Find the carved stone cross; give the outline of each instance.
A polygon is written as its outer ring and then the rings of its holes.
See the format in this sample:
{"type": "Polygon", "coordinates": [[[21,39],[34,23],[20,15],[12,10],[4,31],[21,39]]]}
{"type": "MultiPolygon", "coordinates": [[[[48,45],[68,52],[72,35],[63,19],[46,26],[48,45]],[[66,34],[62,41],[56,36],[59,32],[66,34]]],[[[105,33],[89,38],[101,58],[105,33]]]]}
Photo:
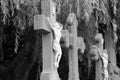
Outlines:
{"type": "Polygon", "coordinates": [[[74,13],[70,13],[68,17],[67,22],[71,24],[69,27],[69,30],[62,30],[62,37],[64,38],[65,42],[65,46],[69,48],[68,54],[69,56],[69,80],[79,80],[78,67],[78,49],[81,49],[83,53],[85,49],[85,46],[84,41],[82,37],[78,37],[77,34],[77,30],[78,22],[76,18],[76,15],[74,13]]]}
{"type": "MultiPolygon", "coordinates": [[[[119,71],[120,73],[120,71],[116,64],[116,55],[114,47],[114,41],[111,35],[114,35],[112,33],[112,29],[109,27],[107,31],[105,33],[105,38],[104,36],[105,42],[105,49],[107,50],[108,56],[108,67],[107,67],[109,74],[109,79],[112,80],[120,80],[119,71]]],[[[94,80],[103,80],[102,75],[103,72],[102,71],[103,64],[102,60],[98,59],[100,60],[96,62],[96,79],[94,80]]]]}
{"type": "Polygon", "coordinates": [[[105,33],[105,48],[107,49],[109,57],[109,62],[108,66],[109,74],[111,78],[111,80],[120,80],[120,70],[117,65],[116,56],[115,47],[114,49],[115,45],[114,40],[111,35],[114,35],[112,34],[112,30],[110,27],[105,33]]]}
{"type": "Polygon", "coordinates": [[[48,19],[48,18],[52,20],[52,22],[55,22],[56,20],[56,14],[54,14],[55,8],[55,3],[51,0],[43,0],[41,1],[42,3],[41,2],[42,9],[42,13],[43,14],[34,16],[34,29],[39,31],[42,36],[42,58],[43,68],[42,73],[40,77],[41,80],[59,80],[59,76],[57,70],[57,66],[56,68],[54,64],[55,58],[55,54],[53,50],[53,42],[54,40],[52,28],[48,19]]]}

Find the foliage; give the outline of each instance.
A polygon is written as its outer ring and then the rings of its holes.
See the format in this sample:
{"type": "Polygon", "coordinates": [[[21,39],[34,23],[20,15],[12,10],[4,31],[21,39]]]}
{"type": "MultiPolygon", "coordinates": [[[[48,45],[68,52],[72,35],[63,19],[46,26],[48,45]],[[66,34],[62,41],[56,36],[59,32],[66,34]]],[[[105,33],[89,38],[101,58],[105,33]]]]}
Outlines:
{"type": "MultiPolygon", "coordinates": [[[[33,18],[36,14],[40,13],[40,11],[38,7],[40,7],[40,0],[0,0],[1,2],[0,9],[2,13],[0,17],[3,22],[2,22],[0,30],[4,29],[3,30],[1,33],[4,34],[1,36],[5,36],[2,40],[2,42],[1,43],[3,47],[2,48],[4,53],[4,57],[8,56],[6,58],[1,61],[0,61],[4,67],[5,77],[9,79],[7,80],[27,80],[27,77],[29,80],[32,79],[37,79],[40,77],[36,78],[36,76],[41,73],[38,73],[39,67],[40,69],[41,60],[38,59],[41,57],[41,46],[37,46],[40,45],[41,45],[41,36],[40,39],[35,37],[39,37],[33,30],[33,18]],[[29,74],[30,75],[33,75],[32,71],[33,72],[37,72],[30,78],[29,74]],[[36,64],[36,69],[32,69],[36,64]],[[12,45],[13,46],[8,46],[8,45],[12,45]],[[3,42],[5,44],[2,44],[3,42]],[[6,43],[7,45],[7,46],[5,45],[6,43]],[[15,54],[16,53],[18,54],[15,54]]],[[[1,71],[1,67],[0,69],[1,71]]]]}
{"type": "MultiPolygon", "coordinates": [[[[67,9],[68,9],[67,12],[71,12],[71,11],[76,13],[77,17],[81,20],[82,19],[83,20],[84,18],[86,22],[89,21],[91,15],[95,12],[96,12],[96,16],[95,14],[96,19],[101,18],[102,20],[101,21],[105,23],[110,23],[108,22],[109,20],[109,16],[110,18],[108,10],[109,5],[107,4],[108,2],[108,0],[65,0],[67,1],[61,0],[55,0],[61,5],[58,5],[58,8],[59,14],[63,14],[63,13],[62,9],[63,11],[66,7],[67,6],[68,6],[67,9]],[[64,9],[63,8],[64,6],[64,9]]],[[[117,1],[115,0],[114,0],[115,2],[117,1]]],[[[64,16],[66,16],[65,14],[64,16]]]]}
{"type": "MultiPolygon", "coordinates": [[[[61,16],[62,15],[66,16],[71,12],[75,12],[78,18],[81,20],[81,19],[87,21],[85,22],[89,21],[91,15],[92,16],[94,12],[96,20],[98,20],[98,19],[104,23],[109,23],[110,18],[109,11],[109,5],[108,3],[112,2],[111,6],[116,6],[116,4],[117,0],[53,0],[56,2],[57,6],[57,14],[61,16]],[[65,11],[66,10],[68,11],[65,11]]],[[[8,17],[8,19],[12,16],[14,16],[14,20],[16,25],[19,26],[23,26],[21,27],[25,26],[26,22],[26,20],[24,19],[27,15],[27,18],[29,25],[33,24],[33,16],[37,14],[39,14],[38,7],[38,6],[40,7],[39,5],[41,0],[1,0],[1,5],[2,11],[4,15],[3,19],[4,23],[8,17]]],[[[62,19],[64,22],[66,21],[62,19]]],[[[114,12],[115,14],[115,11],[114,12]]]]}
{"type": "Polygon", "coordinates": [[[4,23],[5,23],[7,18],[9,21],[9,18],[14,17],[13,20],[14,22],[15,20],[15,25],[19,27],[21,26],[22,28],[24,26],[25,28],[26,24],[26,19],[25,19],[27,16],[28,23],[29,25],[33,24],[33,16],[39,13],[38,9],[37,8],[40,2],[40,0],[1,0],[1,6],[3,14],[4,14],[3,19],[4,23]]]}
{"type": "Polygon", "coordinates": [[[33,22],[34,18],[33,20],[34,15],[38,14],[40,11],[38,11],[38,7],[40,3],[40,0],[1,0],[1,5],[3,16],[2,15],[4,24],[11,24],[12,21],[13,23],[12,25],[16,27],[16,31],[15,35],[16,33],[15,44],[15,49],[14,49],[17,54],[17,52],[19,44],[21,30],[22,32],[26,27],[34,25],[33,24],[33,22]]]}

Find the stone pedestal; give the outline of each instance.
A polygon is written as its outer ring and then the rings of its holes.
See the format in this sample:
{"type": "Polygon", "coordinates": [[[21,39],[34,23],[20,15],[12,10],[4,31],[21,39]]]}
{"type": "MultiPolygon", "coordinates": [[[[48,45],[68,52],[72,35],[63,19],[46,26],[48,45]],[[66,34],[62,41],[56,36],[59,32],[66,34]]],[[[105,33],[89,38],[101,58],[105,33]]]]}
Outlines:
{"type": "Polygon", "coordinates": [[[60,80],[57,70],[57,69],[54,68],[54,70],[47,72],[42,71],[44,72],[42,72],[41,77],[40,79],[43,80],[60,80]]]}

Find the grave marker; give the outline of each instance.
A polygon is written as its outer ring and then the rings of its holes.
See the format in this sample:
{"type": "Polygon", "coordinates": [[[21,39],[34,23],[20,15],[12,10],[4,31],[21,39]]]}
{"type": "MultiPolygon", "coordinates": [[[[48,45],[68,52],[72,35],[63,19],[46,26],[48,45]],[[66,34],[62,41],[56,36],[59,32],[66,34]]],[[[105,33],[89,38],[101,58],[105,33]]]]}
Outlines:
{"type": "Polygon", "coordinates": [[[105,33],[105,48],[107,49],[109,57],[109,60],[108,69],[110,77],[112,80],[120,80],[120,74],[119,76],[120,70],[117,66],[116,59],[116,53],[114,47],[115,46],[114,41],[111,35],[112,35],[112,30],[109,26],[109,28],[105,33]]]}
{"type": "MultiPolygon", "coordinates": [[[[108,67],[107,67],[109,74],[109,79],[112,80],[120,80],[119,71],[120,73],[119,69],[116,64],[116,54],[114,48],[114,43],[113,39],[111,35],[112,35],[112,31],[110,27],[109,28],[105,33],[105,49],[107,50],[108,56],[108,67]]],[[[99,59],[99,61],[97,61],[96,66],[96,80],[103,80],[102,75],[103,71],[102,73],[102,66],[103,68],[102,62],[103,61],[99,59]]]]}
{"type": "Polygon", "coordinates": [[[55,57],[55,53],[53,51],[53,39],[54,41],[53,36],[53,32],[49,21],[48,20],[49,17],[53,22],[56,21],[56,17],[53,11],[55,10],[55,3],[51,0],[43,0],[41,1],[42,11],[42,15],[38,15],[34,16],[34,29],[39,31],[42,36],[42,54],[43,64],[43,68],[42,73],[40,77],[41,80],[59,80],[59,76],[57,71],[57,67],[54,66],[55,57]]]}
{"type": "Polygon", "coordinates": [[[69,28],[68,32],[67,30],[63,30],[63,34],[62,34],[64,38],[65,36],[65,41],[66,47],[69,47],[68,56],[69,54],[69,80],[79,80],[78,67],[78,49],[81,49],[83,53],[85,49],[85,46],[84,41],[82,37],[78,37],[77,34],[77,30],[78,22],[74,13],[70,13],[68,17],[68,18],[67,22],[71,24],[69,27],[69,28]]]}

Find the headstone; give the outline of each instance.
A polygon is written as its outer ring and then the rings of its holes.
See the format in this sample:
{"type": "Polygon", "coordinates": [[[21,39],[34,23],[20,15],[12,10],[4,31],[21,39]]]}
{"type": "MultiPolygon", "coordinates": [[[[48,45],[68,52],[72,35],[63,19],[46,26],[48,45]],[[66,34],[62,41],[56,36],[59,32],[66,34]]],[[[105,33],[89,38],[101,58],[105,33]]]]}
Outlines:
{"type": "Polygon", "coordinates": [[[84,53],[85,45],[82,37],[78,37],[77,34],[77,30],[78,22],[75,14],[74,13],[70,13],[68,17],[67,22],[71,24],[69,27],[70,27],[69,30],[69,34],[70,32],[69,37],[69,45],[70,47],[68,52],[69,56],[69,80],[79,80],[78,65],[78,49],[81,49],[84,53]]]}
{"type": "Polygon", "coordinates": [[[116,54],[114,48],[115,47],[114,42],[112,36],[112,30],[108,29],[105,34],[105,48],[107,49],[109,57],[109,62],[112,62],[110,63],[116,64],[116,54]]]}
{"type": "Polygon", "coordinates": [[[102,35],[103,34],[100,33],[96,34],[95,39],[95,40],[97,48],[97,53],[99,56],[99,58],[96,62],[96,74],[95,77],[96,75],[96,80],[108,80],[109,76],[107,66],[108,68],[108,57],[107,50],[103,49],[104,40],[102,35]]]}
{"type": "Polygon", "coordinates": [[[102,66],[103,66],[102,59],[101,60],[100,55],[102,55],[103,51],[103,45],[104,41],[103,37],[101,33],[97,33],[99,34],[96,34],[95,38],[94,38],[96,43],[97,44],[95,44],[97,48],[95,49],[97,49],[97,53],[96,53],[98,56],[98,58],[96,62],[96,66],[95,69],[96,67],[95,72],[95,80],[103,80],[103,74],[102,76],[103,71],[102,66]]]}
{"type": "Polygon", "coordinates": [[[57,71],[57,67],[54,66],[55,56],[55,54],[53,50],[53,39],[54,41],[53,36],[53,32],[49,21],[48,20],[49,17],[53,22],[56,20],[55,14],[52,14],[55,12],[53,12],[55,9],[55,3],[51,0],[43,0],[41,1],[42,11],[42,15],[38,15],[34,16],[34,29],[39,31],[42,36],[42,54],[43,64],[43,68],[40,78],[42,80],[59,80],[59,76],[57,71]]]}
{"type": "Polygon", "coordinates": [[[109,65],[108,63],[109,66],[108,67],[109,73],[111,80],[120,80],[120,75],[115,73],[117,72],[115,71],[118,71],[118,74],[120,72],[116,64],[116,54],[114,46],[115,47],[114,39],[113,41],[112,34],[112,30],[110,27],[105,33],[105,48],[107,49],[109,57],[109,65]]]}
{"type": "Polygon", "coordinates": [[[74,39],[74,34],[68,32],[70,31],[67,30],[62,30],[62,37],[64,41],[64,47],[68,48],[69,63],[69,80],[79,80],[78,67],[78,50],[80,49],[83,54],[85,49],[85,44],[83,38],[82,37],[78,37],[74,39]]]}
{"type": "Polygon", "coordinates": [[[74,13],[70,13],[68,17],[66,25],[67,24],[72,24],[70,26],[66,26],[69,28],[67,29],[62,30],[62,37],[64,41],[63,40],[64,44],[64,47],[68,48],[69,63],[69,80],[79,80],[78,65],[78,50],[80,49],[83,54],[85,49],[85,44],[83,38],[82,37],[78,37],[77,34],[77,29],[78,23],[76,17],[74,13]]]}
{"type": "MultiPolygon", "coordinates": [[[[107,74],[109,75],[107,77],[109,78],[105,79],[104,77],[104,80],[110,80],[108,79],[113,80],[120,80],[119,71],[120,73],[119,69],[116,64],[116,54],[114,48],[115,44],[114,46],[114,41],[112,37],[113,33],[112,35],[112,30],[109,26],[109,28],[105,33],[105,48],[107,51],[108,55],[108,59],[107,63],[108,65],[106,70],[108,70],[107,74]]],[[[102,75],[103,71],[102,67],[103,69],[103,63],[107,62],[105,61],[106,62],[103,61],[104,59],[101,60],[100,58],[96,63],[96,80],[103,80],[103,75],[102,77],[103,73],[102,75]]],[[[101,49],[100,51],[102,51],[101,49]]],[[[103,51],[105,51],[104,49],[103,51]]]]}

